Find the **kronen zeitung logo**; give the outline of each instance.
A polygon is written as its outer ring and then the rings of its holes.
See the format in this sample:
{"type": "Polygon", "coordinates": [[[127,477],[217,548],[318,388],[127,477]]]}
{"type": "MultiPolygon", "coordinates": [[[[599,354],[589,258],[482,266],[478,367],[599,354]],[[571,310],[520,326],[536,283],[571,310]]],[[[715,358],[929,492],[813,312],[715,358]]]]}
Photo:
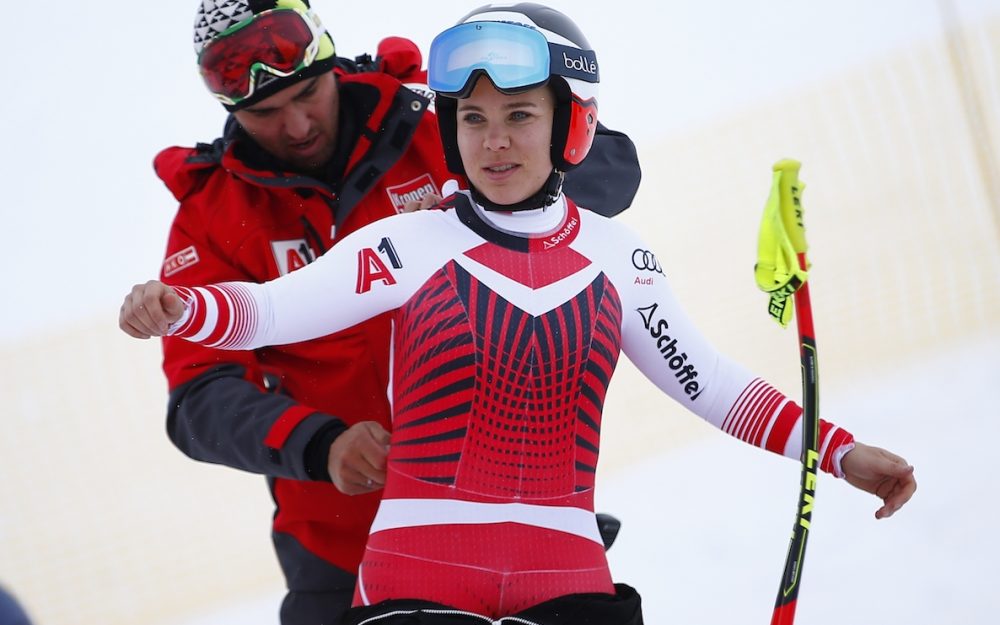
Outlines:
{"type": "Polygon", "coordinates": [[[436,189],[433,183],[428,183],[414,190],[402,193],[395,193],[390,191],[390,198],[394,206],[399,207],[404,206],[407,202],[418,201],[427,195],[434,193],[436,189]]]}
{"type": "Polygon", "coordinates": [[[668,320],[661,318],[657,319],[656,311],[659,305],[655,303],[649,306],[637,309],[651,337],[656,340],[656,346],[670,370],[682,386],[683,390],[692,400],[696,400],[703,389],[696,379],[699,375],[694,365],[688,362],[688,355],[681,350],[676,339],[667,334],[669,327],[668,320]]]}
{"type": "Polygon", "coordinates": [[[397,212],[401,212],[405,207],[408,202],[418,201],[429,194],[441,195],[430,174],[426,173],[414,179],[387,188],[386,191],[393,206],[397,212]]]}

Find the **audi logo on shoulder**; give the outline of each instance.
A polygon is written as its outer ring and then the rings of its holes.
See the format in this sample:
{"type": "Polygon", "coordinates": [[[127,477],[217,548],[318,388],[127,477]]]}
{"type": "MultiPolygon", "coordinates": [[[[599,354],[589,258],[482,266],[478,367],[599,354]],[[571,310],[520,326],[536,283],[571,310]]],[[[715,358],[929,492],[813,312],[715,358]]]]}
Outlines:
{"type": "Polygon", "coordinates": [[[654,254],[648,250],[636,249],[632,255],[632,263],[636,269],[650,271],[663,274],[662,268],[654,254]]]}

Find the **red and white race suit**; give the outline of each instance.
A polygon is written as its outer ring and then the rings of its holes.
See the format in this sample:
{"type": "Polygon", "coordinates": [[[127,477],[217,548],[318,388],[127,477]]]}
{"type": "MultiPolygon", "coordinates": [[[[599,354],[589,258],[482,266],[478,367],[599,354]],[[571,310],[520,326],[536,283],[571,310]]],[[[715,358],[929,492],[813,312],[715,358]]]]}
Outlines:
{"type": "MultiPolygon", "coordinates": [[[[579,208],[564,198],[545,210],[508,214],[486,213],[461,192],[448,200],[445,209],[391,217],[360,229],[308,267],[266,284],[230,283],[177,290],[188,302],[184,317],[175,326],[175,335],[220,349],[245,349],[297,342],[338,331],[390,311],[394,319],[390,390],[393,425],[386,486],[360,569],[355,603],[366,605],[393,598],[423,599],[497,618],[566,593],[615,592],[594,516],[593,498],[604,398],[621,351],[662,391],[710,423],[741,440],[791,458],[800,457],[800,407],[763,380],[721,354],[704,338],[677,302],[653,253],[627,226],[579,208]]],[[[833,472],[837,455],[850,447],[851,434],[823,421],[820,434],[820,469],[833,472]]]]}

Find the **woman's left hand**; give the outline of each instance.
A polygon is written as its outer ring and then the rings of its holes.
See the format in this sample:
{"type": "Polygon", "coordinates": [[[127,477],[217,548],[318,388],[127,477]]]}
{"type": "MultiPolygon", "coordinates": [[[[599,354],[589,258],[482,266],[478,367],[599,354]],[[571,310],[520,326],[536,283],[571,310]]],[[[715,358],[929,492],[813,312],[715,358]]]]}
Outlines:
{"type": "Polygon", "coordinates": [[[888,518],[909,501],[917,488],[913,466],[909,465],[905,459],[884,449],[857,442],[854,448],[843,457],[841,465],[846,481],[860,489],[873,494],[882,499],[883,505],[875,514],[876,519],[888,518]]]}

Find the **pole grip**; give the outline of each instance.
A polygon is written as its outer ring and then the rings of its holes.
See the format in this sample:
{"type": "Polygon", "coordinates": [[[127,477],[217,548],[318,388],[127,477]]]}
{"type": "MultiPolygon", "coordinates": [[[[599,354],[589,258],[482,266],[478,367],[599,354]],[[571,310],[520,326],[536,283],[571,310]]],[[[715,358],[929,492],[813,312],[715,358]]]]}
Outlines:
{"type": "Polygon", "coordinates": [[[799,181],[798,176],[801,163],[793,159],[783,159],[773,165],[773,171],[781,173],[779,185],[781,216],[785,231],[789,238],[796,253],[803,254],[807,251],[808,245],[806,240],[804,222],[804,211],[801,201],[801,194],[805,185],[799,181]]]}

